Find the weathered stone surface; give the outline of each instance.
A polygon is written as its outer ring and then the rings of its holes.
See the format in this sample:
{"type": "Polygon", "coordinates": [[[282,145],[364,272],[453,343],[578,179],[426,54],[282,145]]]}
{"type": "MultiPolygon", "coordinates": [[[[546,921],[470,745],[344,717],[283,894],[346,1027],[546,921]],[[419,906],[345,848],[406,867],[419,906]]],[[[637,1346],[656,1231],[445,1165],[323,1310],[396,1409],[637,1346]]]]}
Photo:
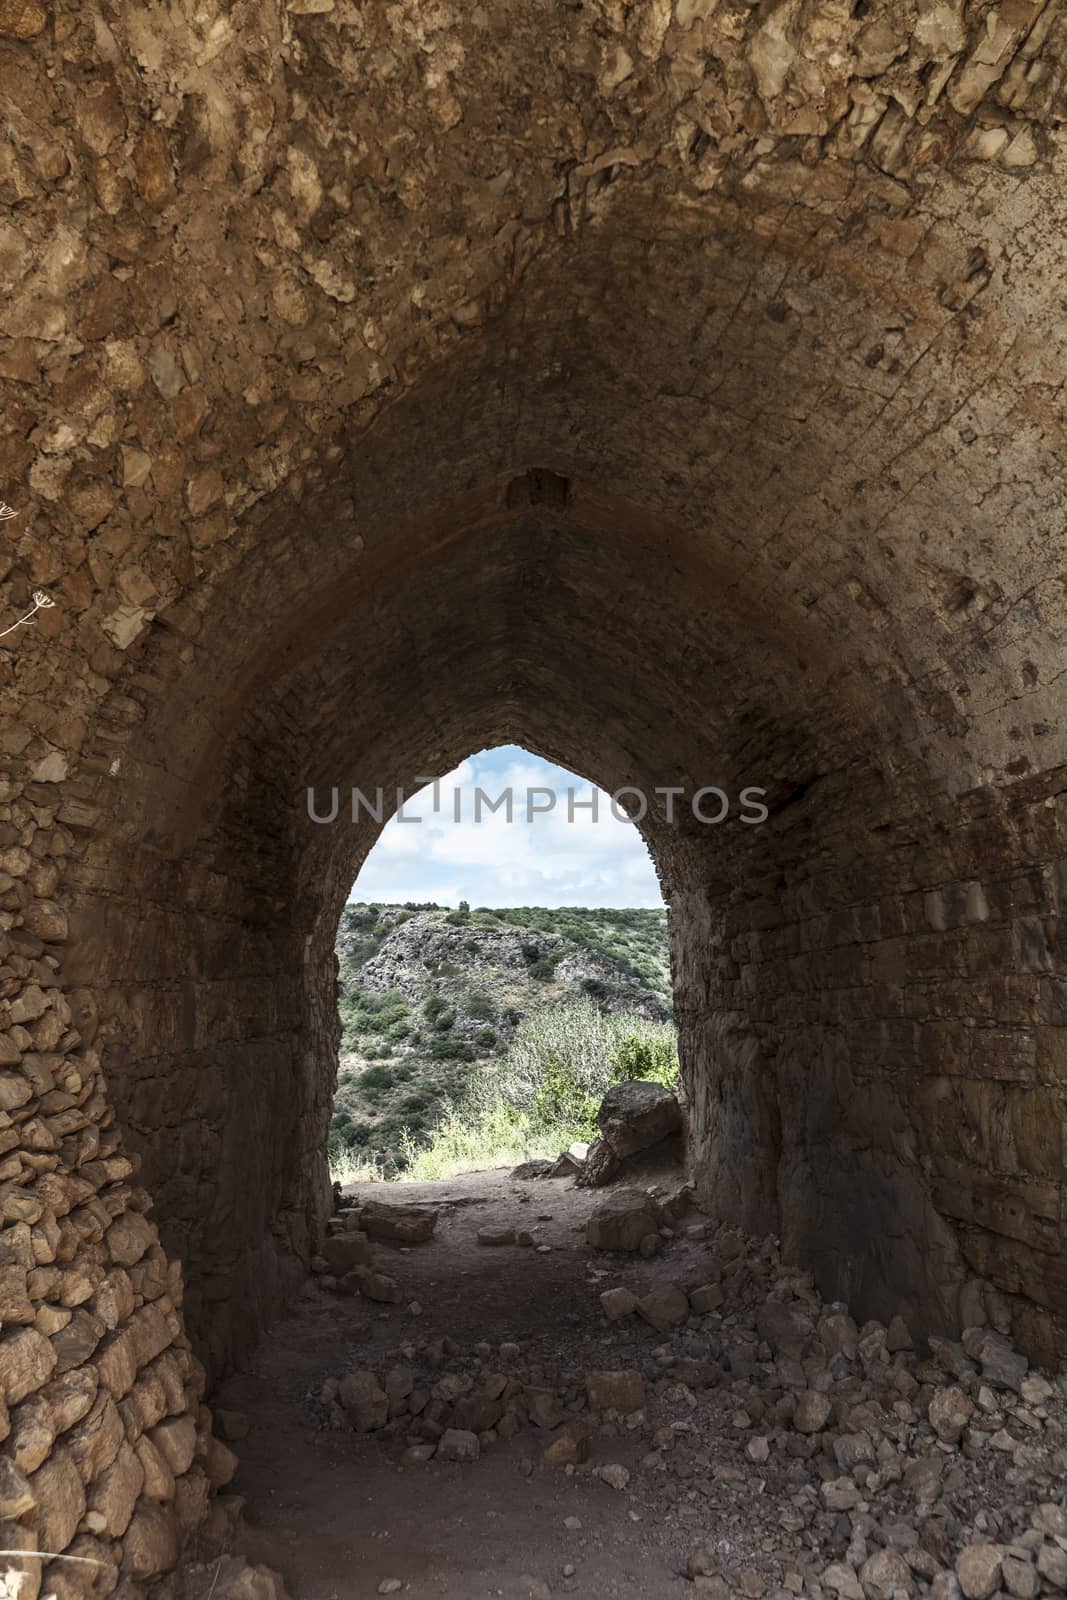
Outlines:
{"type": "Polygon", "coordinates": [[[580,1464],[588,1460],[591,1452],[591,1431],[588,1426],[576,1422],[566,1425],[557,1432],[542,1453],[542,1461],[549,1466],[564,1466],[580,1464]]]}
{"type": "Polygon", "coordinates": [[[478,1230],[477,1239],[479,1244],[485,1246],[500,1246],[511,1245],[516,1242],[516,1233],[514,1229],[509,1227],[484,1227],[478,1230]]]}
{"type": "MultiPolygon", "coordinates": [[[[162,11],[148,45],[138,16],[3,0],[6,229],[0,314],[3,667],[0,1060],[5,1231],[0,1390],[13,1407],[56,1379],[33,1336],[100,1367],[102,1385],[123,1405],[183,1324],[145,1209],[154,1197],[196,1283],[189,1316],[198,1351],[221,1371],[296,1286],[323,1233],[328,1201],[323,1162],[334,1051],[332,926],[370,833],[298,825],[291,781],[317,747],[342,771],[412,773],[517,733],[615,783],[767,784],[768,824],[708,823],[660,791],[641,824],[669,892],[686,1117],[700,1199],[715,1218],[783,1236],[791,1259],[887,1327],[884,1343],[838,1342],[859,1375],[924,1332],[960,1333],[960,1287],[980,1280],[982,1326],[1045,1364],[1063,1350],[1064,867],[1063,553],[1047,530],[1066,488],[1057,440],[1055,335],[1062,313],[1064,19],[1058,6],[607,5],[435,11],[432,30],[416,7],[268,6],[252,28],[162,11]],[[128,1270],[139,1307],[93,1300],[108,1268],[128,1270]],[[147,1193],[120,1167],[125,1129],[139,1129],[147,1193]],[[246,1136],[252,1099],[283,1138],[246,1136]],[[36,1192],[46,1173],[71,1192],[65,1212],[36,1192]],[[263,902],[263,882],[297,919],[280,929],[263,902]],[[28,1275],[56,1265],[56,1293],[32,1293],[28,1275]]],[[[1016,1350],[972,1341],[950,1376],[1020,1397],[1029,1372],[1016,1350]]],[[[166,1404],[188,1408],[180,1371],[166,1404]]]]}
{"type": "Polygon", "coordinates": [[[373,1259],[373,1251],[365,1232],[348,1232],[329,1237],[323,1242],[322,1253],[331,1271],[340,1275],[348,1272],[358,1266],[369,1266],[373,1259]]]}
{"type": "Polygon", "coordinates": [[[612,1321],[616,1321],[634,1313],[638,1303],[637,1297],[627,1288],[621,1286],[601,1292],[600,1303],[607,1317],[612,1321]]]}
{"type": "Polygon", "coordinates": [[[832,1407],[826,1394],[807,1389],[797,1396],[796,1408],[793,1417],[793,1426],[802,1434],[813,1434],[819,1432],[827,1425],[832,1407]]]}
{"type": "Polygon", "coordinates": [[[941,1441],[947,1444],[957,1444],[973,1413],[973,1403],[959,1387],[951,1386],[936,1393],[930,1403],[928,1410],[929,1419],[941,1441]]]}
{"type": "Polygon", "coordinates": [[[338,1399],[348,1416],[353,1427],[360,1432],[366,1432],[383,1427],[388,1419],[389,1402],[388,1397],[373,1373],[366,1371],[357,1371],[345,1375],[341,1380],[338,1392],[338,1399]]]}
{"type": "Polygon", "coordinates": [[[866,1600],[894,1600],[898,1593],[913,1594],[915,1586],[911,1570],[900,1553],[892,1548],[874,1552],[860,1568],[859,1579],[866,1600]]]}
{"type": "Polygon", "coordinates": [[[124,1441],[120,1446],[115,1459],[92,1484],[88,1493],[88,1510],[96,1513],[103,1519],[104,1531],[116,1538],[121,1538],[126,1531],[145,1480],[144,1468],[134,1448],[124,1441]]]}
{"type": "Polygon", "coordinates": [[[697,1315],[705,1315],[718,1309],[723,1305],[725,1296],[721,1284],[713,1283],[699,1286],[689,1292],[690,1309],[697,1315]]]}
{"type": "Polygon", "coordinates": [[[962,1550],[956,1559],[955,1570],[965,1600],[988,1600],[999,1586],[1001,1575],[1001,1550],[995,1545],[987,1543],[969,1545],[962,1550]]]}
{"type": "Polygon", "coordinates": [[[681,1113],[677,1099],[671,1091],[655,1081],[633,1080],[612,1085],[606,1092],[597,1114],[597,1122],[602,1138],[621,1159],[654,1145],[681,1127],[681,1113]]]}
{"type": "Polygon", "coordinates": [[[134,1266],[154,1241],[154,1231],[148,1219],[138,1212],[126,1211],[112,1224],[106,1235],[106,1242],[111,1260],[125,1267],[134,1266]]]}
{"type": "Polygon", "coordinates": [[[475,1433],[459,1429],[447,1429],[439,1439],[434,1459],[449,1462],[469,1463],[478,1459],[480,1452],[479,1440],[475,1433]]]}
{"type": "Polygon", "coordinates": [[[553,1167],[553,1162],[546,1159],[536,1159],[520,1164],[512,1170],[511,1175],[512,1179],[518,1181],[530,1181],[546,1177],[553,1167]]]}
{"type": "Polygon", "coordinates": [[[193,1417],[186,1415],[167,1419],[149,1432],[149,1438],[176,1477],[186,1472],[191,1465],[196,1446],[196,1430],[193,1417]]]}
{"type": "Polygon", "coordinates": [[[657,1230],[658,1220],[651,1202],[641,1190],[625,1189],[612,1194],[601,1203],[589,1218],[586,1230],[587,1241],[596,1249],[630,1251],[639,1249],[642,1239],[657,1230]]]}
{"type": "Polygon", "coordinates": [[[361,1206],[359,1212],[360,1228],[372,1238],[379,1238],[404,1243],[424,1242],[433,1236],[438,1214],[436,1209],[390,1202],[368,1201],[361,1206]]]}
{"type": "Polygon", "coordinates": [[[587,1157],[580,1170],[575,1175],[577,1183],[583,1187],[602,1187],[612,1182],[619,1175],[622,1165],[621,1160],[607,1140],[600,1139],[590,1145],[587,1157]]]}
{"type": "Polygon", "coordinates": [[[71,1541],[86,1510],[85,1487],[74,1458],[66,1446],[59,1444],[46,1462],[27,1480],[37,1505],[36,1528],[41,1547],[50,1551],[63,1551],[71,1541]]]}
{"type": "Polygon", "coordinates": [[[639,1315],[658,1331],[664,1332],[685,1322],[689,1314],[689,1301],[684,1291],[678,1285],[668,1285],[651,1292],[638,1301],[637,1310],[639,1315]]]}
{"type": "Polygon", "coordinates": [[[177,1559],[178,1547],[177,1521],[171,1506],[148,1501],[142,1498],[126,1531],[123,1543],[125,1564],[133,1577],[144,1580],[153,1578],[173,1568],[177,1559]]]}
{"type": "Polygon", "coordinates": [[[9,1459],[0,1458],[0,1520],[19,1520],[36,1507],[36,1495],[23,1475],[9,1459]]]}
{"type": "Polygon", "coordinates": [[[8,1405],[15,1403],[31,1392],[42,1387],[56,1367],[57,1357],[52,1343],[34,1328],[23,1328],[0,1336],[0,1394],[8,1405]]]}
{"type": "Polygon", "coordinates": [[[641,1409],[645,1403],[644,1380],[639,1372],[631,1370],[590,1372],[586,1377],[586,1387],[590,1406],[597,1411],[615,1410],[625,1415],[641,1409]]]}

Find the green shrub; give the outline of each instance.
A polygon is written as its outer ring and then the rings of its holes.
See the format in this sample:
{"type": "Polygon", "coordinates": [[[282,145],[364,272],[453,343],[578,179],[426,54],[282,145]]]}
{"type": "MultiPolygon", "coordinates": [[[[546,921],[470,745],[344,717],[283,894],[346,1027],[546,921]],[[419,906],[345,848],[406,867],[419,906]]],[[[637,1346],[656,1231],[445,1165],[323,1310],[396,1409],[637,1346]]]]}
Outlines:
{"type": "Polygon", "coordinates": [[[600,1098],[588,1094],[579,1085],[567,1065],[553,1060],[548,1063],[541,1082],[529,1107],[531,1119],[535,1127],[548,1128],[563,1126],[574,1131],[571,1141],[575,1138],[590,1140],[596,1137],[596,1117],[600,1098]]]}
{"type": "Polygon", "coordinates": [[[360,1087],[365,1090],[385,1090],[392,1086],[393,1080],[393,1073],[389,1068],[383,1065],[378,1065],[365,1069],[360,1078],[360,1087]]]}
{"type": "Polygon", "coordinates": [[[678,1085],[679,1063],[675,1040],[668,1035],[640,1037],[634,1033],[619,1040],[612,1057],[613,1068],[616,1081],[635,1079],[656,1080],[672,1090],[678,1085]]]}
{"type": "Polygon", "coordinates": [[[430,1055],[433,1060],[456,1060],[471,1061],[475,1058],[472,1047],[464,1041],[453,1038],[439,1038],[432,1039],[430,1046],[430,1055]]]}

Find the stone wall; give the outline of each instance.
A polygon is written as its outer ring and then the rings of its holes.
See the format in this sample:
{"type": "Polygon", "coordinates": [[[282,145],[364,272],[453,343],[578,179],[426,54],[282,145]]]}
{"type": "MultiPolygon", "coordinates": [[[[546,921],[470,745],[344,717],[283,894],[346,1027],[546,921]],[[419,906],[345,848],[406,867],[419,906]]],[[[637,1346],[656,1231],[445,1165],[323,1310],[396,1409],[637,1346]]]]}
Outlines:
{"type": "MultiPolygon", "coordinates": [[[[328,1204],[323,1152],[336,1042],[331,944],[340,903],[371,836],[307,824],[306,784],[406,784],[489,742],[518,739],[603,783],[767,785],[774,812],[765,830],[679,831],[656,813],[645,824],[671,906],[697,1172],[718,1207],[784,1232],[791,1252],[871,1306],[905,1278],[927,1323],[951,1322],[965,1272],[1009,1297],[1018,1335],[1038,1353],[1063,1352],[1062,959],[1065,590],[1062,583],[1064,262],[1063,103],[1067,20],[1058,4],[661,2],[466,8],[247,0],[194,13],[0,0],[0,495],[0,630],[31,609],[36,588],[55,602],[0,640],[0,1417],[6,1546],[98,1553],[105,1575],[48,1565],[47,1592],[140,1592],[233,1464],[211,1437],[200,1360],[219,1370],[250,1344],[306,1268],[328,1204]]],[[[19,1600],[36,1595],[41,1565],[28,1557],[19,1600]]]]}
{"type": "Polygon", "coordinates": [[[739,888],[698,912],[711,929],[714,981],[708,996],[706,933],[693,937],[687,902],[675,903],[675,948],[697,1163],[705,1196],[715,1210],[754,1228],[779,1232],[790,1256],[814,1268],[825,1291],[882,1318],[899,1304],[927,1331],[958,1332],[975,1278],[1008,1303],[1016,1336],[1036,1357],[1056,1367],[1067,1348],[1067,1301],[1064,1259],[1067,1090],[1061,956],[1067,816],[1063,770],[1013,793],[1010,804],[973,792],[940,814],[881,812],[872,795],[860,830],[839,814],[829,777],[800,800],[795,855],[775,839],[739,888]]]}

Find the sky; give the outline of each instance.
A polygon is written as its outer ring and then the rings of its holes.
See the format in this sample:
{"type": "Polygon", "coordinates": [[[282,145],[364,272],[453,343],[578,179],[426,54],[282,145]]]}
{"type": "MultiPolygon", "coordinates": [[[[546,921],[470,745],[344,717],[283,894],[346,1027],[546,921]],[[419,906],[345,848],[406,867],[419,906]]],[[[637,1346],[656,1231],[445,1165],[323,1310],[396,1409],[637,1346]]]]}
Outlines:
{"type": "Polygon", "coordinates": [[[652,862],[637,827],[612,815],[609,797],[581,777],[514,745],[476,753],[439,782],[440,809],[435,815],[432,785],[418,792],[403,807],[404,816],[418,821],[390,819],[366,860],[348,899],[375,902],[433,901],[454,908],[464,899],[472,906],[503,907],[515,906],[660,907],[662,899],[652,862]],[[475,818],[475,790],[480,788],[493,803],[509,788],[514,798],[510,824],[504,807],[492,813],[483,802],[479,820],[475,818]],[[539,815],[536,808],[549,804],[545,795],[533,796],[533,816],[527,804],[527,790],[550,789],[556,798],[553,810],[539,815]],[[597,818],[580,806],[597,794],[597,818]],[[572,821],[568,817],[568,788],[576,801],[572,821]],[[453,820],[458,795],[460,821],[453,820]]]}

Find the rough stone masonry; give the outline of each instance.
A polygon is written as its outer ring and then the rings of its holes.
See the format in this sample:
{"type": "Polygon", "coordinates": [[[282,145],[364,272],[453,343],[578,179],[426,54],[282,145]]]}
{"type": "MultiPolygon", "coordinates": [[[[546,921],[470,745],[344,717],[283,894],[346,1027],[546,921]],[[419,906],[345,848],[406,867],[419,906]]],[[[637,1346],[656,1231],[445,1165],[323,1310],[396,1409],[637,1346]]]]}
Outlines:
{"type": "MultiPolygon", "coordinates": [[[[1064,539],[1067,13],[1060,0],[534,0],[534,4],[248,0],[191,7],[0,0],[0,495],[0,631],[45,591],[55,604],[0,639],[0,1436],[27,1488],[6,1497],[6,1544],[105,1557],[129,1600],[166,1567],[233,1464],[212,1440],[203,1383],[246,1348],[304,1275],[330,1206],[323,1152],[335,1060],[333,938],[340,906],[374,830],[307,824],[306,785],[407,784],[486,744],[515,739],[605,785],[765,785],[772,817],[761,829],[643,823],[670,908],[693,1170],[703,1199],[727,1222],[781,1232],[787,1255],[863,1316],[903,1309],[918,1331],[959,1329],[959,1297],[978,1279],[1010,1305],[1014,1336],[1036,1360],[1058,1361],[1067,1342],[1064,1106],[1067,1089],[1067,563],[1064,539]]],[[[87,1593],[89,1567],[29,1562],[18,1595],[87,1593]]]]}

